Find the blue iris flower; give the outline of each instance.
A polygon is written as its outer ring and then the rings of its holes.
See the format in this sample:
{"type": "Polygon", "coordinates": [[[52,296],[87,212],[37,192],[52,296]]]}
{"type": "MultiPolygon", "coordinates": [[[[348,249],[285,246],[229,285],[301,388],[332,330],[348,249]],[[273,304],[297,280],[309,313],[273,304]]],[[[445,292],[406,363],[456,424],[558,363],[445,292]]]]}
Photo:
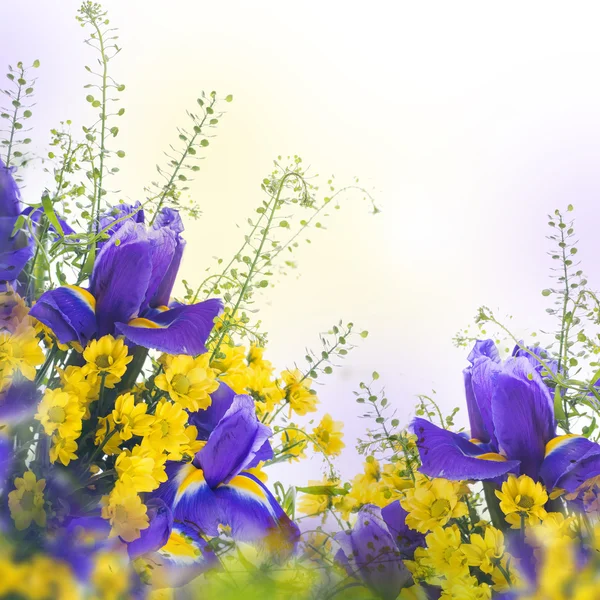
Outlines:
{"type": "Polygon", "coordinates": [[[350,576],[357,578],[384,600],[396,599],[402,588],[412,585],[413,579],[403,561],[403,554],[397,545],[398,531],[403,529],[402,516],[394,503],[383,509],[371,504],[366,504],[359,510],[354,528],[350,531],[338,533],[335,538],[341,549],[335,554],[335,560],[342,565],[350,576]]]}
{"type": "Polygon", "coordinates": [[[33,246],[27,234],[21,230],[12,235],[17,220],[21,213],[20,192],[12,174],[12,169],[6,167],[0,158],[0,282],[14,282],[33,255],[33,246]]]}
{"type": "MultiPolygon", "coordinates": [[[[230,526],[233,539],[246,542],[281,541],[281,548],[292,550],[299,536],[298,527],[289,518],[265,485],[249,471],[261,461],[269,459],[274,455],[268,440],[272,430],[257,419],[253,400],[250,396],[229,394],[229,388],[220,391],[218,400],[213,399],[215,414],[222,412],[222,416],[209,434],[205,445],[196,455],[192,463],[167,463],[169,478],[153,495],[162,499],[170,507],[176,522],[194,523],[204,535],[218,536],[220,525],[230,526]]],[[[192,414],[189,422],[200,422],[192,414]]],[[[210,415],[204,423],[211,421],[214,415],[210,415]]]]}
{"type": "MultiPolygon", "coordinates": [[[[542,377],[539,362],[530,355],[517,350],[503,363],[492,340],[477,341],[469,357],[470,365],[463,373],[464,377],[471,438],[441,428],[420,417],[412,423],[422,463],[421,472],[432,477],[442,477],[452,480],[494,480],[510,473],[524,474],[543,482],[547,489],[561,488],[572,494],[589,480],[600,474],[600,446],[580,435],[557,435],[553,399],[542,377]]],[[[547,364],[552,371],[556,364],[547,364]]],[[[540,357],[544,351],[534,352],[540,357]]]]}
{"type": "Polygon", "coordinates": [[[197,355],[206,351],[205,342],[213,326],[214,319],[222,309],[222,303],[218,298],[191,305],[168,302],[176,279],[185,246],[182,236],[183,226],[178,212],[169,208],[162,209],[151,228],[143,224],[143,212],[134,207],[127,206],[103,218],[104,228],[113,233],[99,250],[87,289],[76,286],[63,286],[44,293],[29,313],[52,329],[61,343],[77,341],[84,346],[91,339],[109,334],[122,335],[132,344],[155,349],[171,354],[197,355]]]}

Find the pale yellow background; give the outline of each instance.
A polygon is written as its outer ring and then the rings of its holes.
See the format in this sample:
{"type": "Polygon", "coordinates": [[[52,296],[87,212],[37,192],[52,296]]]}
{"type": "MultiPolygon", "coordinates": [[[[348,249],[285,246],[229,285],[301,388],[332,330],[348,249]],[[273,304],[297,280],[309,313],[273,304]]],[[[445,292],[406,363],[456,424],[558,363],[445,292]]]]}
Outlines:
{"type": "MultiPolygon", "coordinates": [[[[261,315],[270,332],[269,358],[282,369],[303,358],[305,345],[318,350],[318,335],[341,317],[372,333],[320,391],[324,409],[346,422],[348,446],[364,427],[351,391],[376,368],[401,419],[409,420],[416,395],[435,389],[444,409],[463,403],[462,376],[466,354],[453,348],[451,338],[484,303],[512,315],[515,329],[522,332],[548,325],[540,290],[547,286],[546,213],[573,201],[578,210],[581,256],[591,281],[599,281],[597,229],[600,155],[600,44],[597,3],[501,2],[233,2],[108,0],[105,5],[119,30],[124,51],[115,63],[115,78],[128,86],[122,102],[127,111],[114,147],[128,152],[112,198],[137,199],[143,187],[155,177],[154,168],[202,88],[235,95],[192,190],[205,214],[187,227],[188,250],[182,273],[189,281],[198,281],[213,255],[228,256],[241,242],[243,224],[261,198],[259,184],[277,154],[299,154],[319,172],[349,183],[355,174],[375,194],[384,212],[371,218],[364,203],[350,196],[327,230],[312,234],[313,244],[299,252],[300,273],[284,279],[263,298],[261,315]]],[[[79,126],[89,120],[83,65],[95,62],[94,54],[82,44],[83,32],[74,19],[77,2],[0,1],[0,62],[42,60],[34,120],[36,149],[42,153],[49,128],[69,117],[79,126]]],[[[314,460],[283,475],[299,484],[320,467],[314,460]]],[[[39,171],[28,178],[25,199],[36,200],[44,184],[39,171]]],[[[346,475],[358,468],[352,449],[340,463],[346,475]]]]}

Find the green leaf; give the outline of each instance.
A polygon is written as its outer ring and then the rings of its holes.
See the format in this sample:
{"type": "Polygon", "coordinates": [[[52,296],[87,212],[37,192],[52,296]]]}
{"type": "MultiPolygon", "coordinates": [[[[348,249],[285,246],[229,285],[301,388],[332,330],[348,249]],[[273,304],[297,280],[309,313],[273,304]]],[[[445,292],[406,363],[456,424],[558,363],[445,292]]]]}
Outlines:
{"type": "Polygon", "coordinates": [[[229,103],[232,102],[233,98],[233,94],[232,96],[231,94],[226,96],[225,101],[229,103]]]}
{"type": "Polygon", "coordinates": [[[25,219],[25,217],[21,215],[20,215],[15,222],[12,233],[11,232],[11,237],[14,237],[17,233],[22,227],[24,223],[25,219]]]}
{"type": "Polygon", "coordinates": [[[342,488],[338,488],[333,486],[321,485],[315,485],[317,486],[297,487],[296,486],[296,490],[307,494],[316,495],[323,495],[332,496],[345,495],[349,492],[342,488]]]}
{"type": "Polygon", "coordinates": [[[554,411],[556,419],[563,422],[566,418],[562,402],[561,392],[560,394],[561,386],[556,386],[554,394],[554,411]]]}
{"type": "Polygon", "coordinates": [[[52,201],[47,193],[44,193],[42,197],[42,206],[45,214],[48,219],[53,226],[60,237],[64,237],[64,233],[61,225],[58,219],[54,210],[52,201]]]}
{"type": "Polygon", "coordinates": [[[40,64],[40,61],[36,59],[36,61],[35,59],[32,66],[35,68],[39,68],[40,64]]]}

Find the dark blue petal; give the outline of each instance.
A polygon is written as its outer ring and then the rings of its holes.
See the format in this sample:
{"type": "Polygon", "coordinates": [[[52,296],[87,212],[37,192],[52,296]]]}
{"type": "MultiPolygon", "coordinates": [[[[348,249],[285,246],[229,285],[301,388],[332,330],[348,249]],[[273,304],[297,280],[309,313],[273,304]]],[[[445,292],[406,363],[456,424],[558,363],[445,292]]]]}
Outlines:
{"type": "Polygon", "coordinates": [[[11,281],[17,278],[27,263],[33,257],[34,249],[27,234],[22,229],[13,236],[12,235],[16,219],[13,217],[0,217],[0,281],[6,280],[11,281]]]}
{"type": "Polygon", "coordinates": [[[570,493],[575,492],[578,487],[590,479],[600,475],[600,445],[580,436],[560,436],[552,440],[547,446],[546,454],[540,470],[540,476],[548,490],[560,487],[570,493]]]}
{"type": "Polygon", "coordinates": [[[138,557],[158,550],[166,544],[170,536],[173,526],[173,516],[171,511],[164,501],[159,498],[153,498],[145,502],[149,519],[149,527],[140,531],[140,537],[127,545],[129,557],[133,560],[138,557]]]}
{"type": "Polygon", "coordinates": [[[473,394],[479,410],[484,429],[486,433],[484,440],[480,438],[471,431],[471,437],[485,443],[490,443],[492,447],[497,448],[497,442],[492,412],[492,399],[495,382],[495,376],[502,368],[500,364],[495,362],[487,357],[481,357],[475,360],[471,368],[472,379],[471,380],[473,394]]]}
{"type": "Polygon", "coordinates": [[[68,564],[79,580],[87,583],[96,563],[96,554],[108,547],[111,543],[109,539],[110,525],[106,520],[95,516],[70,518],[66,525],[55,532],[52,537],[47,538],[45,549],[51,556],[68,564]]]}
{"type": "Polygon", "coordinates": [[[553,413],[553,401],[547,388],[537,371],[525,357],[507,359],[501,372],[495,374],[492,408],[494,427],[500,451],[512,460],[521,461],[521,474],[525,474],[537,480],[539,472],[544,457],[546,443],[555,436],[555,425],[553,413]]]}
{"type": "Polygon", "coordinates": [[[414,530],[408,527],[406,523],[406,517],[408,513],[402,507],[399,501],[394,501],[381,509],[381,515],[388,529],[396,544],[397,548],[404,559],[412,559],[416,548],[425,546],[425,535],[414,530]]]}
{"type": "Polygon", "coordinates": [[[17,185],[12,175],[13,169],[6,167],[5,163],[0,158],[0,218],[5,217],[16,217],[21,213],[20,197],[20,193],[17,185]]]}
{"type": "Polygon", "coordinates": [[[139,315],[139,311],[144,301],[153,272],[152,267],[153,240],[149,238],[144,226],[128,220],[117,231],[98,253],[90,282],[90,292],[96,297],[97,305],[98,337],[115,332],[115,323],[126,323],[139,315]]]}
{"type": "Polygon", "coordinates": [[[360,579],[379,596],[385,600],[395,600],[402,589],[412,584],[412,577],[402,560],[394,539],[389,531],[378,507],[367,503],[360,509],[355,526],[351,531],[341,532],[334,537],[340,545],[342,554],[336,557],[353,576],[360,579]]]}
{"type": "Polygon", "coordinates": [[[184,229],[183,223],[178,210],[167,207],[163,207],[157,215],[153,227],[154,229],[168,228],[176,234],[183,233],[184,229]]]}
{"type": "Polygon", "coordinates": [[[558,361],[554,360],[547,351],[539,346],[528,346],[526,350],[522,348],[523,344],[522,342],[514,346],[512,357],[523,357],[527,359],[533,367],[541,374],[546,371],[544,367],[531,353],[541,358],[548,367],[551,372],[556,375],[558,372],[558,361]]]}
{"type": "Polygon", "coordinates": [[[32,415],[36,408],[41,396],[40,392],[34,382],[24,379],[17,379],[15,378],[9,387],[0,394],[0,422],[7,423],[14,425],[32,415]]]}
{"type": "Polygon", "coordinates": [[[201,410],[190,413],[188,421],[190,425],[196,426],[198,430],[198,439],[207,440],[210,434],[215,428],[224,415],[230,407],[236,394],[231,388],[224,383],[220,382],[217,390],[211,394],[211,405],[205,410],[201,410]]]}
{"type": "Polygon", "coordinates": [[[181,305],[158,314],[133,320],[126,324],[122,322],[118,322],[115,329],[133,343],[148,348],[153,348],[169,354],[179,354],[198,355],[206,352],[205,343],[214,325],[214,319],[222,309],[222,302],[218,299],[211,299],[204,302],[192,305],[181,305]]]}
{"type": "Polygon", "coordinates": [[[479,358],[486,357],[497,363],[500,363],[500,359],[499,352],[493,340],[489,339],[485,340],[477,340],[468,357],[469,362],[474,363],[479,358]]]}
{"type": "Polygon", "coordinates": [[[13,455],[12,449],[13,445],[11,440],[3,436],[0,436],[0,495],[6,487],[7,479],[12,469],[13,455]]]}
{"type": "Polygon", "coordinates": [[[76,286],[63,286],[44,293],[31,309],[29,314],[40,321],[52,330],[60,342],[64,344],[75,341],[85,346],[89,340],[93,338],[97,331],[94,298],[85,290],[76,286]]]}
{"type": "Polygon", "coordinates": [[[490,442],[490,435],[485,425],[474,393],[472,381],[472,366],[463,370],[463,374],[468,415],[470,427],[470,433],[471,437],[485,443],[490,442]]]}
{"type": "Polygon", "coordinates": [[[215,497],[221,509],[225,524],[231,527],[231,534],[234,539],[245,542],[257,542],[264,541],[281,556],[290,553],[295,547],[298,541],[300,533],[297,525],[290,519],[265,485],[250,473],[243,472],[232,479],[229,483],[218,487],[215,491],[215,497]]]}
{"type": "Polygon", "coordinates": [[[210,435],[206,444],[196,455],[194,463],[203,470],[207,484],[214,489],[220,484],[228,482],[253,462],[260,450],[264,456],[263,446],[271,434],[270,428],[258,421],[255,411],[254,401],[250,396],[239,395],[234,398],[231,406],[210,435]]]}
{"type": "Polygon", "coordinates": [[[185,247],[185,242],[179,235],[175,239],[176,245],[173,252],[171,261],[162,278],[150,301],[150,306],[155,307],[165,306],[169,304],[170,296],[176,280],[185,247]]]}
{"type": "MultiPolygon", "coordinates": [[[[104,232],[107,236],[112,236],[128,219],[135,223],[144,223],[144,212],[141,204],[138,200],[135,204],[131,205],[125,203],[114,206],[108,211],[101,215],[100,222],[100,231],[104,232]]],[[[105,244],[107,240],[97,242],[98,250],[105,244]]]]}
{"type": "MultiPolygon", "coordinates": [[[[176,252],[177,241],[174,233],[168,229],[150,231],[148,237],[150,244],[149,252],[152,267],[151,274],[148,285],[140,310],[140,314],[147,308],[151,306],[154,299],[165,277],[168,273],[176,252]]],[[[173,274],[173,280],[175,279],[177,272],[173,274]]],[[[163,304],[168,304],[168,300],[163,304]]]]}
{"type": "Polygon", "coordinates": [[[176,588],[185,585],[206,571],[219,565],[219,560],[210,546],[202,537],[194,524],[176,523],[173,528],[170,538],[166,545],[153,555],[148,558],[153,566],[151,582],[153,589],[176,588]]]}
{"type": "Polygon", "coordinates": [[[503,460],[500,456],[492,454],[472,443],[460,435],[438,427],[424,419],[416,418],[412,424],[412,430],[417,437],[417,444],[422,464],[420,471],[431,477],[441,477],[452,480],[486,480],[495,478],[519,468],[519,462],[512,460],[503,460]]]}

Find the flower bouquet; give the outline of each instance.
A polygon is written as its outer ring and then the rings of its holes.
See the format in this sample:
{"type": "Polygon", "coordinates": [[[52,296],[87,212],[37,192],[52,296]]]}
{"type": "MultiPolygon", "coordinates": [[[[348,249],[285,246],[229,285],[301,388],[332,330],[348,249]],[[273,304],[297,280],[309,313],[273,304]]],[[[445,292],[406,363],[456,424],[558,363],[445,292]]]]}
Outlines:
{"type": "MultiPolygon", "coordinates": [[[[86,98],[96,118],[75,135],[68,120],[51,132],[50,150],[42,161],[28,150],[36,71],[41,65],[9,67],[0,151],[0,598],[280,598],[285,599],[382,598],[386,600],[593,599],[600,597],[598,487],[600,479],[598,331],[600,304],[575,261],[573,225],[558,211],[550,216],[558,285],[542,293],[556,300],[557,331],[546,348],[522,342],[485,307],[477,314],[475,336],[468,329],[456,337],[458,347],[471,347],[463,374],[469,433],[455,424],[456,412],[444,416],[432,396],[419,396],[415,418],[407,426],[379,386],[377,372],[354,393],[368,423],[357,447],[365,458],[362,472],[344,482],[334,462],[344,449],[343,424],[327,413],[316,423],[306,420],[319,404],[313,386],[367,334],[339,321],[321,339],[322,349],[306,352],[306,368],[292,367],[276,374],[256,307],[257,293],[271,287],[274,275],[295,266],[290,256],[310,227],[318,227],[345,190],[328,181],[325,197],[298,157],[279,159],[261,185],[264,195],[240,247],[230,260],[217,259],[202,281],[174,293],[186,244],[184,223],[199,216],[198,208],[184,194],[232,97],[203,92],[158,175],[135,202],[123,202],[108,184],[125,152],[113,149],[124,110],[116,104],[125,87],[112,79],[112,62],[121,50],[104,9],[85,1],[76,15],[98,57],[86,98]],[[269,466],[303,460],[311,452],[323,457],[324,472],[303,486],[268,480],[269,466]],[[42,163],[50,181],[40,199],[29,197],[22,183],[28,164],[42,163]]],[[[379,212],[370,195],[362,190],[374,213],[379,212]]]]}

